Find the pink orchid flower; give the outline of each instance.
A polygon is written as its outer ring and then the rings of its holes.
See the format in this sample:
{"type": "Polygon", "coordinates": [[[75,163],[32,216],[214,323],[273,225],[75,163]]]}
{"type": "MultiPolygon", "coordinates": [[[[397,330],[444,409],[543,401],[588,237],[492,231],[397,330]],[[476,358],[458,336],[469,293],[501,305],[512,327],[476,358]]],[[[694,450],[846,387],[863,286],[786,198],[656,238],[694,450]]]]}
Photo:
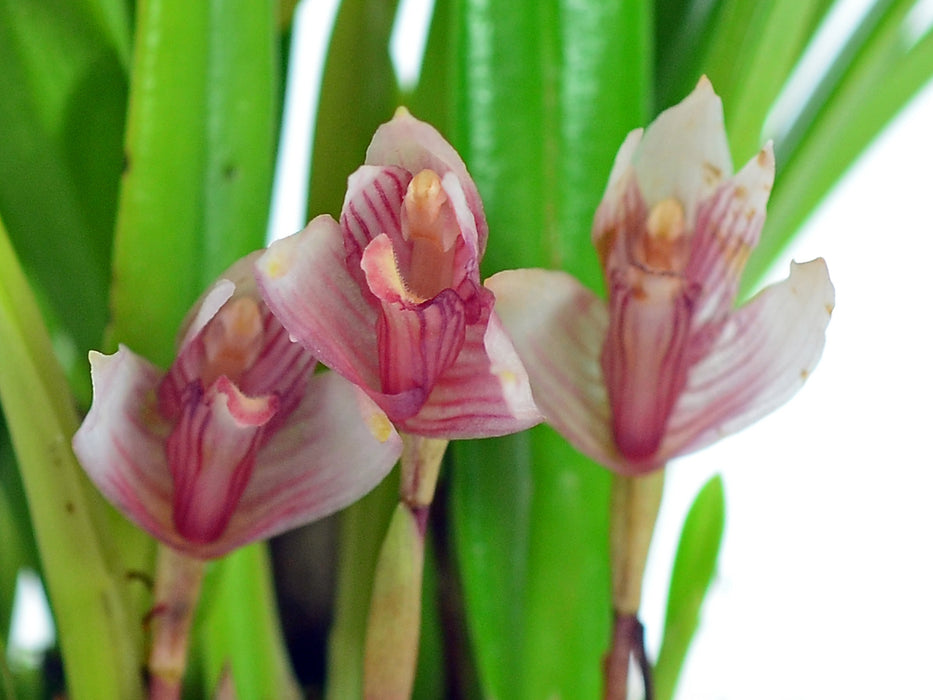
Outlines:
{"type": "Polygon", "coordinates": [[[350,177],[340,223],[326,216],[316,217],[303,231],[273,244],[257,263],[257,276],[264,299],[289,332],[325,364],[362,388],[400,429],[420,436],[449,439],[498,435],[524,430],[542,419],[533,402],[526,373],[494,310],[494,295],[480,284],[479,262],[485,248],[488,231],[478,191],[459,156],[434,128],[416,119],[402,108],[391,121],[378,129],[368,149],[365,164],[350,177]]]}
{"type": "Polygon", "coordinates": [[[814,368],[822,352],[835,294],[823,259],[792,265],[789,279],[766,289],[739,310],[733,309],[742,269],[761,232],[774,175],[774,155],[770,143],[739,172],[733,175],[720,100],[705,77],[684,101],[662,113],[649,128],[631,132],[620,148],[593,226],[593,241],[602,262],[609,301],[602,300],[565,273],[541,270],[504,271],[486,282],[497,296],[497,307],[530,375],[535,398],[550,423],[582,452],[615,471],[632,476],[655,470],[674,457],[702,447],[757,420],[791,398],[814,368]]]}
{"type": "Polygon", "coordinates": [[[334,373],[314,374],[315,358],[290,337],[261,300],[252,275],[256,253],[236,263],[205,294],[191,312],[177,357],[167,374],[124,347],[112,356],[91,352],[94,397],[91,410],[73,440],[74,450],[85,470],[104,495],[131,520],[168,545],[197,558],[216,558],[238,547],[328,515],[362,497],[386,475],[401,453],[401,440],[383,413],[361,392],[334,373]]]}

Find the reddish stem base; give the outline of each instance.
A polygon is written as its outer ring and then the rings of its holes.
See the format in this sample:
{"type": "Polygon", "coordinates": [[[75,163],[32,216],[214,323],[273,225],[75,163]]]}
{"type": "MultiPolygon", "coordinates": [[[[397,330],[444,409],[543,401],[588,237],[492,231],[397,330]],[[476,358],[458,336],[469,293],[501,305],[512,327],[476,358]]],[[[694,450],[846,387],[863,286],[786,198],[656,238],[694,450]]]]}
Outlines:
{"type": "Polygon", "coordinates": [[[627,696],[630,661],[633,657],[637,664],[643,680],[645,700],[653,700],[653,688],[651,670],[644,647],[644,627],[634,614],[623,615],[615,613],[612,646],[605,660],[605,700],[626,700],[627,696]]]}

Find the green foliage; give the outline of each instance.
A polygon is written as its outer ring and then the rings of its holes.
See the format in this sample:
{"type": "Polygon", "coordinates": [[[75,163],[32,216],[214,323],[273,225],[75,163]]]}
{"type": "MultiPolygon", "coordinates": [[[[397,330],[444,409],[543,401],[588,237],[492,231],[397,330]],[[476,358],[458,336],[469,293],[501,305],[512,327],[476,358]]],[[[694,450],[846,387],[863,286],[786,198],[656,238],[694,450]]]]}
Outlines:
{"type": "Polygon", "coordinates": [[[271,189],[278,110],[278,41],[276,4],[270,1],[239,3],[228,0],[194,3],[175,0],[152,0],[141,6],[137,21],[137,46],[132,77],[126,139],[126,154],[114,251],[112,339],[166,367],[174,356],[175,335],[187,310],[209,283],[237,258],[263,246],[271,189]]]}
{"type": "Polygon", "coordinates": [[[130,40],[130,29],[121,0],[88,0],[79,4],[65,0],[1,0],[0,9],[0,142],[4,145],[0,165],[0,213],[33,284],[40,288],[54,318],[76,345],[82,363],[87,350],[99,343],[107,318],[111,242],[122,156],[122,139],[127,89],[125,56],[130,40]]]}
{"type": "Polygon", "coordinates": [[[33,531],[40,550],[45,578],[59,633],[71,697],[80,698],[132,698],[140,695],[136,635],[137,627],[130,622],[123,579],[112,556],[113,544],[97,517],[102,505],[99,495],[91,492],[70,448],[70,438],[78,425],[65,379],[52,353],[51,343],[31,291],[0,222],[0,346],[4,351],[4,361],[0,365],[0,396],[18,462],[29,507],[33,531]]]}
{"type": "Polygon", "coordinates": [[[662,644],[655,668],[655,697],[659,700],[671,700],[684,661],[691,641],[699,625],[702,604],[714,576],[725,523],[725,503],[722,479],[717,474],[702,487],[690,509],[685,520],[672,571],[662,644]]]}

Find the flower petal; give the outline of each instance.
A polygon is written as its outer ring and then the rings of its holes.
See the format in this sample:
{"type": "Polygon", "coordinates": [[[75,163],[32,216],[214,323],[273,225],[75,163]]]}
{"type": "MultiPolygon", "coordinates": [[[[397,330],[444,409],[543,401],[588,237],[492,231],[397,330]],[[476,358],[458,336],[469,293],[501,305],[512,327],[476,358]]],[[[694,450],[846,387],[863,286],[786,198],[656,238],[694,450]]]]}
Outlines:
{"type": "Polygon", "coordinates": [[[645,205],[638,191],[637,184],[633,183],[634,173],[632,166],[632,160],[641,141],[644,129],[635,129],[627,135],[616,156],[606,189],[595,214],[592,232],[592,242],[599,254],[601,260],[605,260],[621,228],[626,226],[625,221],[645,218],[645,205]],[[638,207],[641,211],[632,211],[633,207],[638,207]]]}
{"type": "Polygon", "coordinates": [[[195,544],[210,544],[221,537],[253,472],[257,452],[266,426],[279,409],[276,395],[248,399],[226,376],[222,376],[205,392],[198,381],[190,384],[183,400],[182,410],[165,446],[174,487],[173,515],[176,528],[181,535],[195,544]]]}
{"type": "Polygon", "coordinates": [[[498,316],[493,312],[486,324],[478,323],[467,326],[465,342],[455,363],[438,378],[427,401],[418,414],[399,424],[403,429],[414,434],[451,439],[465,439],[497,436],[522,431],[542,421],[544,417],[534,403],[527,373],[498,316]]]}
{"type": "MultiPolygon", "coordinates": [[[[365,283],[360,267],[364,251],[373,239],[384,234],[394,243],[401,240],[401,208],[412,174],[402,168],[369,166],[363,165],[350,175],[341,217],[340,224],[346,236],[346,264],[351,274],[361,285],[365,283]]],[[[410,263],[407,257],[400,257],[397,264],[403,269],[408,269],[410,263]]],[[[401,256],[410,255],[405,246],[396,246],[401,256]]]]}
{"type": "Polygon", "coordinates": [[[367,151],[365,163],[373,165],[398,166],[413,174],[425,169],[435,170],[443,179],[446,173],[451,172],[459,179],[469,208],[475,218],[478,235],[478,255],[482,257],[488,235],[488,230],[479,193],[462,160],[455,150],[434,127],[413,117],[406,109],[402,108],[397,111],[392,120],[378,128],[367,151]]]}
{"type": "Polygon", "coordinates": [[[286,423],[258,453],[253,475],[222,539],[204,550],[214,557],[250,541],[267,538],[302,524],[322,518],[356,501],[377,485],[391,469],[401,453],[401,439],[386,417],[365,394],[335,373],[328,372],[313,376],[305,398],[286,423]]]}
{"type": "Polygon", "coordinates": [[[159,539],[172,542],[177,538],[172,521],[172,479],[168,466],[164,446],[170,427],[157,410],[155,392],[162,375],[161,371],[121,345],[117,353],[107,356],[92,351],[89,355],[91,366],[94,396],[90,411],[75,435],[72,444],[76,455],[90,478],[110,502],[132,521],[159,539]]]}
{"type": "Polygon", "coordinates": [[[440,375],[456,360],[464,344],[465,314],[463,302],[454,290],[446,289],[430,301],[417,305],[387,302],[383,304],[383,313],[377,325],[381,386],[381,393],[389,395],[401,394],[413,390],[420,390],[421,402],[413,403],[404,410],[387,411],[393,421],[405,420],[418,411],[440,375]]]}
{"type": "Polygon", "coordinates": [[[678,104],[662,112],[645,131],[638,149],[633,158],[633,165],[641,192],[649,208],[663,199],[674,198],[680,202],[684,209],[686,221],[694,221],[697,203],[709,197],[724,179],[732,174],[732,162],[725,131],[721,100],[715,93],[709,81],[703,76],[691,94],[678,104]]]}
{"type": "Polygon", "coordinates": [[[288,332],[322,362],[357,384],[376,390],[380,388],[378,359],[375,332],[378,312],[364,298],[357,282],[351,277],[346,268],[343,235],[339,225],[327,216],[318,216],[301,232],[275,242],[257,261],[257,279],[264,300],[288,332]]]}
{"type": "Polygon", "coordinates": [[[825,332],[834,304],[834,291],[824,260],[818,259],[804,264],[793,263],[788,280],[767,288],[730,317],[708,355],[690,370],[686,386],[671,416],[666,437],[659,451],[663,457],[670,458],[705,446],[752,423],[787,401],[802,385],[817,363],[825,343],[825,332]]]}
{"type": "Polygon", "coordinates": [[[695,324],[701,325],[722,317],[732,310],[742,272],[752,249],[757,245],[764,222],[767,202],[773,185],[775,164],[772,144],[768,143],[740,172],[721,186],[712,197],[699,205],[693,237],[691,257],[685,272],[686,277],[702,286],[702,294],[695,314],[695,324]]]}
{"type": "Polygon", "coordinates": [[[534,269],[503,271],[487,279],[486,286],[496,294],[496,310],[509,334],[529,376],[535,402],[550,424],[580,451],[607,467],[620,471],[626,468],[613,439],[609,404],[600,358],[609,323],[608,310],[604,302],[566,273],[534,269]]]}
{"type": "Polygon", "coordinates": [[[679,276],[655,273],[632,266],[623,273],[616,274],[610,282],[609,329],[602,355],[602,364],[612,410],[614,433],[619,450],[641,473],[657,467],[655,454],[662,441],[671,411],[686,380],[689,333],[696,291],[679,276]]]}

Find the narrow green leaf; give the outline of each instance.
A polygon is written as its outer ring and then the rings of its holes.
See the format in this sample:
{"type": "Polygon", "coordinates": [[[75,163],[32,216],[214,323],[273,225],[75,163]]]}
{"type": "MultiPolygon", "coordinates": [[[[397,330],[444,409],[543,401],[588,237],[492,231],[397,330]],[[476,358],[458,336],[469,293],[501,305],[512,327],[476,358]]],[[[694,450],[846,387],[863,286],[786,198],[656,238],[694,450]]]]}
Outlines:
{"type": "Polygon", "coordinates": [[[762,145],[762,130],[766,117],[830,4],[827,0],[812,0],[790,3],[773,0],[769,2],[743,3],[741,7],[754,7],[754,13],[747,18],[747,22],[732,28],[737,38],[728,33],[715,49],[704,68],[723,100],[727,130],[734,162],[738,168],[758,152],[762,145]],[[739,39],[737,44],[726,43],[734,38],[739,39]]]}
{"type": "Polygon", "coordinates": [[[205,286],[235,259],[263,245],[270,197],[278,105],[277,82],[278,51],[277,4],[271,0],[248,3],[219,0],[203,3],[189,3],[178,0],[146,0],[137,8],[137,41],[132,80],[126,148],[127,160],[121,193],[114,256],[112,337],[165,367],[174,355],[174,338],[183,316],[205,286]]]}
{"type": "Polygon", "coordinates": [[[288,653],[284,645],[280,627],[266,543],[258,543],[238,550],[221,560],[209,571],[196,628],[202,652],[201,659],[205,666],[203,676],[206,685],[202,690],[202,697],[211,697],[215,691],[222,671],[229,664],[238,696],[242,700],[261,700],[265,698],[296,699],[302,696],[292,672],[288,653]]]}
{"type": "Polygon", "coordinates": [[[131,698],[141,696],[138,650],[138,627],[127,610],[126,593],[107,558],[112,546],[107,533],[96,529],[92,510],[101,504],[89,502],[87,482],[70,448],[70,439],[78,425],[65,380],[56,362],[37,307],[4,230],[0,224],[0,345],[4,350],[4,360],[0,365],[0,397],[20,467],[64,658],[71,698],[131,698]]]}
{"type": "MultiPolygon", "coordinates": [[[[491,231],[484,269],[487,273],[504,268],[540,266],[565,268],[596,289],[601,276],[588,233],[616,151],[628,130],[644,124],[652,103],[652,29],[649,5],[641,2],[496,2],[466,0],[456,5],[454,45],[455,107],[451,133],[482,193],[491,231]]],[[[608,474],[577,454],[550,430],[545,428],[474,447],[457,445],[452,490],[455,535],[470,628],[485,694],[492,697],[591,697],[599,693],[601,660],[609,637],[608,474]],[[501,589],[488,586],[504,572],[519,578],[501,589]],[[505,486],[478,486],[491,478],[505,486]],[[567,636],[568,624],[575,630],[572,641],[567,636]],[[506,517],[506,525],[487,525],[506,517]]]]}
{"type": "Polygon", "coordinates": [[[908,42],[905,20],[913,2],[882,3],[881,11],[870,14],[862,28],[854,33],[853,42],[841,56],[842,65],[828,70],[829,83],[820,86],[789,135],[786,150],[783,141],[777,142],[778,172],[768,211],[768,219],[762,241],[751,257],[744,278],[744,289],[752,288],[821,200],[883,128],[933,75],[933,33],[929,29],[913,43],[908,42]]]}
{"type": "Polygon", "coordinates": [[[703,64],[716,35],[716,29],[726,11],[727,0],[655,0],[655,29],[656,45],[655,58],[657,110],[665,109],[678,102],[686,96],[706,69],[703,64]]]}
{"type": "Polygon", "coordinates": [[[455,461],[450,471],[452,504],[453,539],[465,591],[465,613],[470,624],[469,632],[485,697],[516,698],[521,696],[522,681],[520,672],[525,644],[525,588],[529,578],[528,561],[530,555],[531,517],[533,483],[530,436],[526,433],[516,437],[451,443],[455,461]]]}
{"type": "Polygon", "coordinates": [[[313,151],[309,206],[311,216],[326,213],[339,217],[346,190],[347,177],[364,161],[366,149],[377,126],[391,118],[398,98],[398,88],[388,52],[388,44],[398,0],[345,0],[340,5],[328,51],[320,97],[313,151]]]}
{"type": "Polygon", "coordinates": [[[662,645],[655,668],[655,697],[659,700],[671,700],[691,641],[698,626],[701,606],[714,576],[725,523],[725,504],[722,478],[716,474],[702,487],[689,511],[685,520],[672,572],[662,645]]]}

